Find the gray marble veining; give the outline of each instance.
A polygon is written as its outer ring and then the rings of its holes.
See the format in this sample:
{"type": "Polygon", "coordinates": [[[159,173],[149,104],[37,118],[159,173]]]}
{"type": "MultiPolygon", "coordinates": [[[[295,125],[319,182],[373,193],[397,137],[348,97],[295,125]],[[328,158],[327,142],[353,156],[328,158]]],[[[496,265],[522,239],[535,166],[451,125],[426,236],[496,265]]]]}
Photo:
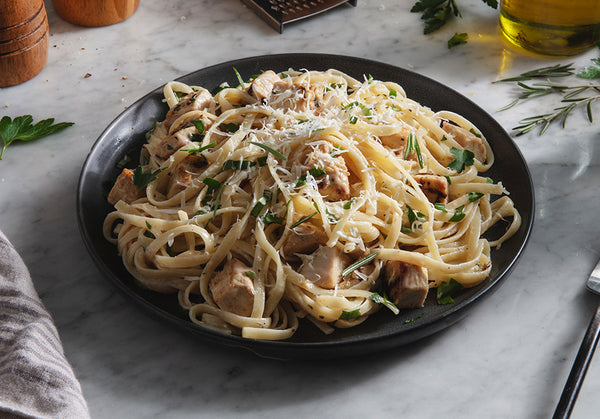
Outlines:
{"type": "MultiPolygon", "coordinates": [[[[68,357],[82,385],[93,418],[278,417],[293,415],[300,417],[513,418],[542,418],[551,416],[587,324],[599,300],[585,291],[583,283],[600,255],[600,225],[597,215],[600,204],[600,129],[575,111],[564,128],[552,127],[543,137],[534,132],[514,138],[530,167],[536,194],[536,219],[530,242],[512,275],[465,318],[451,328],[416,343],[363,359],[292,363],[257,358],[253,354],[207,344],[145,314],[104,279],[85,250],[76,223],[75,195],[80,170],[89,150],[104,128],[126,107],[165,82],[200,68],[240,57],[285,52],[321,52],[360,56],[411,69],[441,82],[462,93],[494,116],[509,132],[522,117],[551,110],[558,102],[554,98],[522,103],[508,111],[497,112],[517,94],[511,86],[491,82],[535,67],[570,62],[582,67],[599,54],[597,49],[569,59],[547,59],[518,52],[501,39],[497,26],[497,12],[476,0],[461,1],[463,16],[435,34],[424,36],[419,16],[409,12],[412,2],[360,1],[356,8],[342,6],[318,17],[287,26],[283,34],[276,33],[237,0],[208,1],[172,0],[142,0],[138,11],[124,23],[102,28],[77,27],[58,18],[50,1],[46,2],[51,34],[48,65],[33,81],[0,90],[0,115],[32,114],[35,120],[52,117],[59,121],[73,121],[77,124],[61,134],[28,144],[13,144],[0,162],[0,229],[10,238],[30,269],[37,290],[55,320],[68,357]],[[469,43],[449,50],[445,42],[457,31],[469,32],[469,43]]],[[[592,363],[572,417],[595,417],[599,408],[600,368],[597,361],[592,363]]]]}

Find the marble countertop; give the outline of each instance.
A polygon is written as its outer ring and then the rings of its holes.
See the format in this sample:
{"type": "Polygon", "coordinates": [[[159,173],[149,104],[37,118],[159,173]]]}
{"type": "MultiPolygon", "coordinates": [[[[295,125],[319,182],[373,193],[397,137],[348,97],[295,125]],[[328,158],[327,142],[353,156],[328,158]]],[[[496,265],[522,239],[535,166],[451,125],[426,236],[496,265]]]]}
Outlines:
{"type": "MultiPolygon", "coordinates": [[[[157,320],[132,303],[101,274],[86,251],[77,226],[75,198],[79,173],[89,150],[104,128],[120,113],[139,98],[169,80],[204,67],[240,57],[287,52],[318,52],[359,56],[403,67],[436,79],[473,100],[510,131],[522,117],[549,111],[557,104],[555,97],[524,103],[502,113],[496,110],[515,99],[515,88],[491,81],[541,66],[572,62],[582,67],[599,54],[596,48],[573,58],[551,59],[525,54],[508,45],[499,34],[496,12],[477,0],[460,1],[463,17],[431,35],[423,35],[419,16],[409,12],[411,3],[388,0],[359,1],[357,7],[341,6],[318,17],[287,26],[280,35],[237,0],[142,0],[137,13],[121,24],[98,28],[76,27],[57,16],[50,1],[46,1],[51,35],[47,67],[35,78],[19,86],[0,89],[0,116],[32,114],[35,121],[50,117],[76,124],[62,133],[36,142],[11,145],[0,163],[0,228],[11,240],[27,264],[39,294],[54,320],[94,418],[266,417],[296,417],[513,418],[542,418],[551,416],[591,316],[600,300],[584,290],[584,282],[600,255],[600,225],[597,216],[600,203],[600,132],[598,123],[590,124],[581,111],[575,111],[563,128],[553,125],[543,137],[534,132],[513,138],[527,160],[535,184],[536,206],[535,223],[529,243],[513,273],[490,295],[454,326],[415,343],[365,358],[307,362],[284,362],[260,358],[249,352],[211,345],[157,320]],[[445,42],[456,32],[469,32],[469,43],[449,50],[445,42]]],[[[600,404],[600,360],[593,361],[572,416],[579,418],[596,417],[600,404]]]]}

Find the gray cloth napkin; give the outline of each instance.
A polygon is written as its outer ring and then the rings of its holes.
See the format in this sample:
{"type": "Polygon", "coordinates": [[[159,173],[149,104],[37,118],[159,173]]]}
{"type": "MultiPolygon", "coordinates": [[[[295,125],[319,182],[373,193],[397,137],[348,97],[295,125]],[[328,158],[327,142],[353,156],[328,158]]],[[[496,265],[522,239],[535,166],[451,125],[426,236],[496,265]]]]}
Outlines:
{"type": "Polygon", "coordinates": [[[79,384],[68,361],[65,357],[60,339],[52,318],[45,308],[33,286],[29,273],[21,258],[4,234],[0,231],[0,418],[21,417],[46,418],[89,418],[89,412],[79,384]]]}

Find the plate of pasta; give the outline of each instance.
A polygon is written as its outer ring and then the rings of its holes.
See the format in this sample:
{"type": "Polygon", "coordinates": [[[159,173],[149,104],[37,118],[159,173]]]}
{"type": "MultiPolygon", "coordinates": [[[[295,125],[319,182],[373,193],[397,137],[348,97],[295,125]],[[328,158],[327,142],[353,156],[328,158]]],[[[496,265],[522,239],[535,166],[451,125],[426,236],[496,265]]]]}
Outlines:
{"type": "Polygon", "coordinates": [[[322,54],[282,54],[245,58],[208,67],[169,82],[146,95],[118,116],[95,142],[82,169],[77,196],[79,225],[86,246],[101,271],[133,301],[175,326],[186,329],[208,341],[249,349],[263,356],[294,358],[358,355],[412,342],[453,325],[510,273],[529,238],[534,214],[533,186],[526,163],[514,142],[494,119],[466,97],[431,79],[392,65],[354,57],[322,54]]]}

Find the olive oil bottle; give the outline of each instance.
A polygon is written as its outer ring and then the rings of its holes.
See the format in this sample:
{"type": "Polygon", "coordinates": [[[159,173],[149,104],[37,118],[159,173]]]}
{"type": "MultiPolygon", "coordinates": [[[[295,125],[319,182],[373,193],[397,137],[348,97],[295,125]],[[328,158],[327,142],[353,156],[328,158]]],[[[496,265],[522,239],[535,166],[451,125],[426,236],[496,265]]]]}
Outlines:
{"type": "Polygon", "coordinates": [[[561,56],[572,55],[582,52],[600,39],[600,0],[501,0],[500,15],[500,27],[507,39],[513,43],[527,50],[546,55],[557,55],[561,56]]]}

